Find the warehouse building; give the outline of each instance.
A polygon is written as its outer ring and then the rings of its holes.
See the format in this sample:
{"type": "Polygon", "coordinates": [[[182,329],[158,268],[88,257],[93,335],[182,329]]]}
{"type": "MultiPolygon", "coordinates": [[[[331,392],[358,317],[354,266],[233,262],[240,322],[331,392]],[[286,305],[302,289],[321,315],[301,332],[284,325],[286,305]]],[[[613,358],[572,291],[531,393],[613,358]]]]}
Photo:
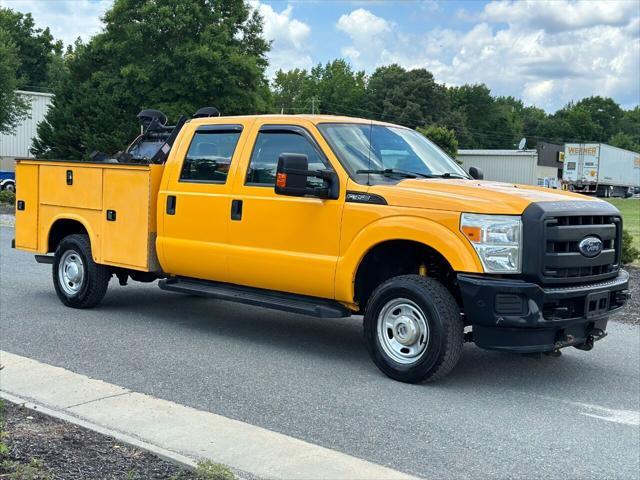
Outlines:
{"type": "Polygon", "coordinates": [[[37,134],[37,124],[43,120],[52,101],[53,95],[48,93],[33,92],[25,91],[18,91],[18,93],[27,98],[30,103],[30,107],[27,118],[18,125],[13,133],[0,135],[0,171],[5,172],[14,172],[14,162],[16,158],[29,158],[33,157],[29,150],[33,140],[37,134]]]}
{"type": "Polygon", "coordinates": [[[560,160],[564,146],[540,142],[535,149],[511,150],[467,150],[463,149],[458,151],[457,160],[467,172],[470,166],[478,167],[483,171],[485,180],[541,186],[552,188],[559,188],[559,180],[562,176],[562,164],[560,160]]]}

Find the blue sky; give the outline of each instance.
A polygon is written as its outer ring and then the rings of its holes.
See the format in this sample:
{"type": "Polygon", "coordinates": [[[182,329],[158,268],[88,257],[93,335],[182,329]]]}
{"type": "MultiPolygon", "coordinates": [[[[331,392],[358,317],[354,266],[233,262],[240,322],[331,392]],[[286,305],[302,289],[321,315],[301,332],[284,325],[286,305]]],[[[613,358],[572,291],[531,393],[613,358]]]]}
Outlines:
{"type": "Polygon", "coordinates": [[[309,38],[314,60],[318,62],[324,62],[343,56],[341,50],[351,37],[343,30],[336,26],[341,17],[359,9],[367,10],[377,17],[384,19],[395,26],[394,28],[408,34],[418,34],[438,28],[461,28],[460,22],[456,17],[457,12],[480,12],[485,3],[478,1],[350,1],[329,0],[325,1],[297,1],[289,2],[281,0],[273,1],[262,1],[277,11],[284,11],[289,5],[292,9],[292,16],[310,26],[313,31],[309,38]]]}
{"type": "MultiPolygon", "coordinates": [[[[356,68],[370,73],[381,65],[397,63],[407,68],[428,68],[438,81],[452,86],[470,83],[486,83],[495,94],[515,96],[549,111],[554,111],[570,101],[596,94],[610,96],[627,108],[640,104],[640,0],[551,0],[443,1],[439,0],[391,1],[297,1],[247,0],[264,16],[264,36],[274,43],[270,55],[270,76],[278,69],[305,68],[340,57],[345,58],[356,68]]],[[[101,28],[100,16],[112,4],[112,0],[0,0],[1,5],[32,13],[38,25],[50,27],[54,36],[70,43],[79,35],[86,41],[101,28]]]]}

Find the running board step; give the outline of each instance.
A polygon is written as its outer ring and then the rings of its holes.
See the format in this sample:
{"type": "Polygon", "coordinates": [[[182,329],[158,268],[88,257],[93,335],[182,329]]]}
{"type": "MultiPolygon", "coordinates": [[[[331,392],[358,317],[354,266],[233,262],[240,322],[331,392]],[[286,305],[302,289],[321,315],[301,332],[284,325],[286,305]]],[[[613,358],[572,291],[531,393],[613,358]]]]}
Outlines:
{"type": "Polygon", "coordinates": [[[352,314],[350,310],[338,302],[312,297],[271,291],[223,283],[204,281],[179,277],[160,280],[159,287],[164,290],[195,295],[212,297],[217,299],[306,315],[322,318],[337,318],[348,317],[352,314]]]}

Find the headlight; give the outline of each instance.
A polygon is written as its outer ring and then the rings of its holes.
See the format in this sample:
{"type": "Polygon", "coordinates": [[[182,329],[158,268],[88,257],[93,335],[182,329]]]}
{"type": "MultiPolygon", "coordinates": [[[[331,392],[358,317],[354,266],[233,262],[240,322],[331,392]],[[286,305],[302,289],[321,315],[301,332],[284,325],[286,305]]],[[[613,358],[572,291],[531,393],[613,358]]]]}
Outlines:
{"type": "Polygon", "coordinates": [[[474,247],[480,259],[486,273],[521,273],[521,250],[522,224],[519,216],[496,215],[487,215],[463,213],[461,217],[460,229],[474,247]]]}

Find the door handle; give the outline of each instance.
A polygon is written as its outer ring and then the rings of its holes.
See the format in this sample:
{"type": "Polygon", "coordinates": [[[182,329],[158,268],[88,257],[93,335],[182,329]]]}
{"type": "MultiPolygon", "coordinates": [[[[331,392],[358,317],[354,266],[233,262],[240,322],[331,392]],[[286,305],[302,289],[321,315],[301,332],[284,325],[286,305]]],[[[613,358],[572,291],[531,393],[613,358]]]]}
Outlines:
{"type": "Polygon", "coordinates": [[[235,199],[233,201],[232,199],[231,210],[231,219],[237,221],[241,220],[242,216],[243,202],[244,201],[235,199]]]}
{"type": "Polygon", "coordinates": [[[177,200],[175,195],[168,195],[167,198],[166,207],[166,211],[167,215],[175,215],[176,209],[176,204],[177,200]]]}

